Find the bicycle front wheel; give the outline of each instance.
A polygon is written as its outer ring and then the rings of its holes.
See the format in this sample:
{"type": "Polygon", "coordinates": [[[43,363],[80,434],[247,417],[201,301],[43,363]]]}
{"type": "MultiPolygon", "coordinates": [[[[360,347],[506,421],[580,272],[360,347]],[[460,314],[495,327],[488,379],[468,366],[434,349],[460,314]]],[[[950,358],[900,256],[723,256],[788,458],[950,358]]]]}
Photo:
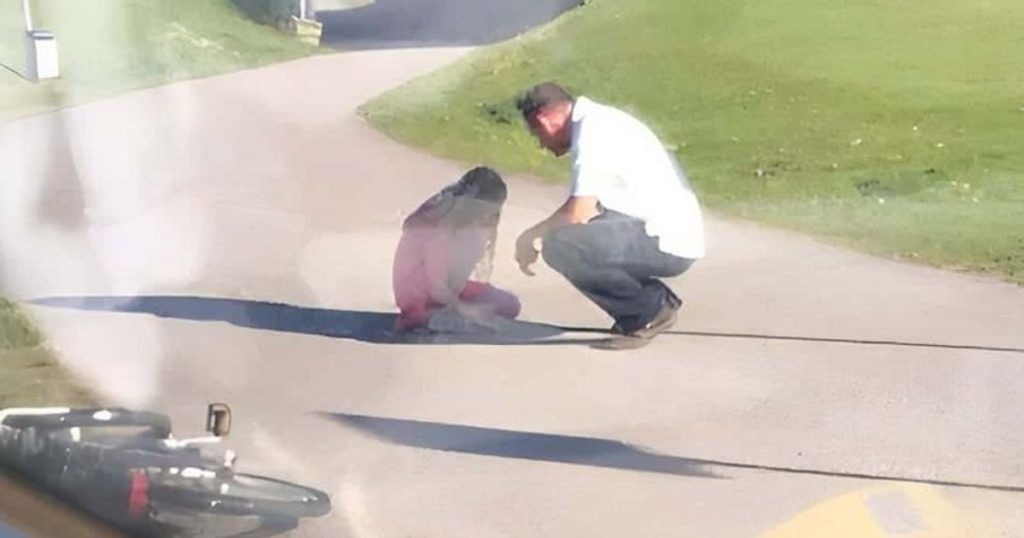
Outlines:
{"type": "Polygon", "coordinates": [[[318,517],[329,513],[331,508],[329,496],[324,492],[296,484],[266,477],[243,474],[232,474],[213,478],[200,478],[184,481],[180,479],[168,480],[151,480],[149,486],[149,499],[152,505],[188,509],[210,513],[237,516],[253,515],[274,518],[297,518],[318,517]]]}

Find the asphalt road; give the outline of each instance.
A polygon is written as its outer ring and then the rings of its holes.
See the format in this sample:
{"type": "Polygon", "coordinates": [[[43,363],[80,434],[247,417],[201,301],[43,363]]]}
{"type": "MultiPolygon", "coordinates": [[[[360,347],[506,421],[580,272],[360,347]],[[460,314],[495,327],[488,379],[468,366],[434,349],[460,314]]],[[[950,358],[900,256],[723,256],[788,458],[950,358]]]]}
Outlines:
{"type": "Polygon", "coordinates": [[[327,44],[348,50],[363,49],[483,45],[508,39],[554,18],[563,12],[578,5],[578,0],[378,0],[363,7],[340,10],[318,10],[317,17],[324,25],[323,41],[327,44]]]}
{"type": "MultiPolygon", "coordinates": [[[[180,434],[199,431],[206,402],[229,401],[237,414],[232,441],[241,469],[303,482],[333,494],[333,515],[303,524],[293,535],[332,537],[678,536],[727,537],[1017,536],[1024,527],[1021,411],[1024,400],[1024,289],[998,281],[857,254],[794,234],[709,215],[709,257],[674,283],[688,302],[676,330],[640,352],[606,353],[587,347],[588,332],[552,334],[539,324],[496,341],[413,343],[382,339],[378,328],[392,310],[389,269],[402,215],[469,165],[440,160],[396,143],[365,125],[354,110],[373,95],[460,57],[468,48],[370,50],[321,57],[149,90],[0,127],[0,231],[2,294],[25,300],[69,365],[114,401],[170,413],[180,434]]],[[[604,327],[609,321],[547,268],[533,279],[519,274],[510,259],[515,234],[556,206],[563,192],[525,177],[511,177],[494,279],[521,296],[526,321],[563,326],[604,327]]]]}

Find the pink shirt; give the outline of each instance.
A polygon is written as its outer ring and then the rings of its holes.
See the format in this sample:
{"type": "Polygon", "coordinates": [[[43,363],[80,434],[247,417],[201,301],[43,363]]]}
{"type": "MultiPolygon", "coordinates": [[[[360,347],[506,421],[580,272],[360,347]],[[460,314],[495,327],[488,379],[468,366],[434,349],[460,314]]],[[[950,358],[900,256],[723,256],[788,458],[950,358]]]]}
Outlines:
{"type": "Polygon", "coordinates": [[[455,230],[441,226],[430,227],[410,226],[404,231],[396,252],[393,267],[393,286],[396,303],[402,312],[424,312],[430,309],[456,303],[477,264],[484,255],[489,234],[485,228],[470,228],[455,230]]]}

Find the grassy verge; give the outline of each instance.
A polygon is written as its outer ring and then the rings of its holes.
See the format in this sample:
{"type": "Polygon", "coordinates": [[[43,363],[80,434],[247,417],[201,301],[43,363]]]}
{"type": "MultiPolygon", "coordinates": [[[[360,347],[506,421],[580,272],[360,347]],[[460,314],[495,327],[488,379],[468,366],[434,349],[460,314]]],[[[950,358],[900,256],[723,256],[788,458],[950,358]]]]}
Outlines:
{"type": "MultiPolygon", "coordinates": [[[[0,298],[0,409],[15,407],[82,406],[96,405],[99,401],[94,394],[76,383],[72,376],[62,367],[44,343],[40,333],[13,302],[0,298]]],[[[16,472],[0,463],[0,518],[23,531],[51,535],[97,536],[116,535],[97,531],[102,528],[92,517],[76,514],[62,502],[40,492],[16,472]]],[[[4,527],[0,524],[0,536],[4,527]]]]}
{"type": "Polygon", "coordinates": [[[71,2],[63,0],[34,0],[36,25],[55,32],[59,45],[62,75],[60,79],[33,84],[26,81],[12,71],[24,72],[25,66],[21,0],[0,0],[0,63],[9,69],[0,69],[0,121],[47,111],[62,106],[81,103],[128,90],[189,78],[205,76],[296,58],[315,53],[316,48],[249,20],[226,0],[114,0],[99,2],[71,2]]]}
{"type": "Polygon", "coordinates": [[[32,406],[75,405],[95,403],[96,397],[87,390],[76,384],[71,375],[63,368],[45,345],[39,332],[16,306],[9,301],[0,298],[0,409],[21,406],[32,406]]]}
{"type": "Polygon", "coordinates": [[[453,159],[488,162],[507,171],[531,172],[556,181],[567,175],[567,164],[544,156],[522,127],[510,102],[519,89],[551,78],[595,99],[624,107],[647,121],[685,164],[706,205],[723,212],[807,232],[866,250],[953,267],[993,272],[1024,284],[1024,86],[1024,54],[1017,22],[1024,17],[1024,4],[1013,0],[993,0],[983,3],[937,0],[924,7],[900,2],[817,2],[810,0],[726,0],[712,3],[689,0],[592,1],[555,23],[512,42],[480,51],[462,62],[390,92],[364,107],[371,123],[393,136],[453,159]]]}

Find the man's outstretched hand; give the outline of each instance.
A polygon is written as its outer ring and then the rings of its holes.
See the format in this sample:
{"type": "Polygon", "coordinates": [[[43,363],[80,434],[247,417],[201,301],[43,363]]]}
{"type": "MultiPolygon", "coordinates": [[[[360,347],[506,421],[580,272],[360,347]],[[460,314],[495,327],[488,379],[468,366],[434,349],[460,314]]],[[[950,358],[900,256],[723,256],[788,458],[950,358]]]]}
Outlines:
{"type": "Polygon", "coordinates": [[[531,276],[536,276],[530,267],[537,262],[540,252],[535,243],[538,237],[535,232],[531,229],[520,235],[516,242],[516,249],[515,258],[521,271],[525,274],[531,276]]]}
{"type": "Polygon", "coordinates": [[[536,274],[529,268],[538,260],[540,252],[543,247],[542,238],[550,231],[563,226],[587,223],[600,213],[599,205],[597,197],[581,196],[570,196],[563,204],[546,219],[522,233],[516,241],[516,252],[515,257],[522,272],[532,277],[536,274]]]}

